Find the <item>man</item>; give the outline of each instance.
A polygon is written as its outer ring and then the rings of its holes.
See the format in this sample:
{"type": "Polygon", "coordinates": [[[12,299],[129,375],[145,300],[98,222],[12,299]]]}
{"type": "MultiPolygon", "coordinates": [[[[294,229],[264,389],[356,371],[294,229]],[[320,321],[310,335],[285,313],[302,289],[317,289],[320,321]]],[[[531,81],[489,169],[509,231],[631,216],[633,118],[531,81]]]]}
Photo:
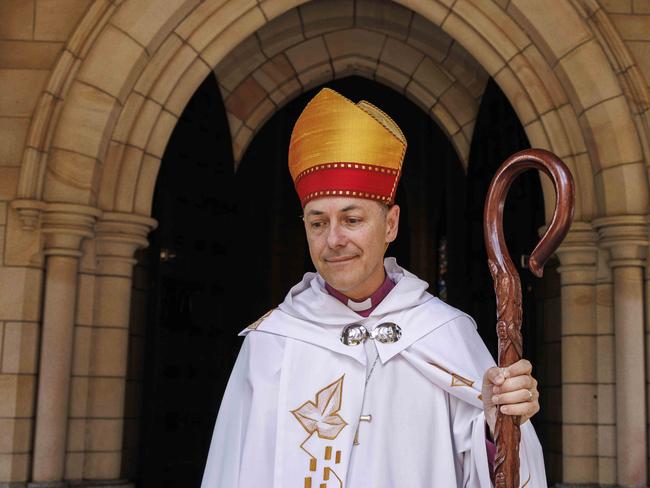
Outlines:
{"type": "Polygon", "coordinates": [[[295,125],[289,151],[289,167],[304,210],[304,222],[311,257],[318,274],[307,273],[301,282],[292,288],[283,303],[242,332],[246,336],[221,404],[203,480],[202,488],[268,487],[279,488],[413,488],[490,487],[494,454],[493,434],[497,407],[507,414],[521,416],[521,483],[529,488],[546,487],[541,448],[529,420],[539,409],[538,394],[529,363],[523,360],[504,370],[496,368],[470,317],[427,293],[427,284],[397,265],[393,258],[383,259],[386,248],[397,237],[400,208],[393,204],[407,142],[397,125],[379,109],[364,101],[355,104],[330,89],[324,89],[308,104],[295,125]]]}

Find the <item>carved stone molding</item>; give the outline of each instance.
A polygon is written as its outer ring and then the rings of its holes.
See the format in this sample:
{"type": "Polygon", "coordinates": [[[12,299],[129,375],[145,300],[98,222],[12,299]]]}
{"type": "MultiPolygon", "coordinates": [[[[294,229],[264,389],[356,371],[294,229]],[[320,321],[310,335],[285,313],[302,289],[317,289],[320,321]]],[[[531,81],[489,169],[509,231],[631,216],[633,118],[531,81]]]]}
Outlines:
{"type": "Polygon", "coordinates": [[[571,227],[569,232],[560,246],[556,251],[561,264],[557,271],[561,274],[562,285],[578,284],[587,284],[595,282],[598,251],[597,245],[598,235],[591,223],[583,222],[574,222],[571,227]]]}
{"type": "Polygon", "coordinates": [[[26,199],[16,199],[11,202],[11,207],[17,211],[21,224],[22,229],[28,231],[35,230],[39,228],[42,213],[47,204],[43,201],[26,199]]]}
{"type": "Polygon", "coordinates": [[[41,230],[44,235],[45,255],[53,255],[77,257],[81,256],[81,243],[83,239],[92,237],[94,233],[95,221],[102,215],[102,211],[94,207],[63,203],[52,203],[46,205],[43,212],[41,230]]]}
{"type": "Polygon", "coordinates": [[[625,266],[644,266],[647,254],[648,240],[647,217],[642,215],[626,215],[622,216],[605,217],[594,220],[593,224],[598,230],[600,246],[608,250],[610,255],[609,264],[610,268],[625,266]]]}
{"type": "Polygon", "coordinates": [[[149,244],[148,234],[157,227],[157,221],[153,218],[131,214],[112,212],[104,212],[95,227],[96,247],[96,255],[100,273],[107,273],[125,276],[130,276],[133,265],[136,261],[133,256],[138,249],[146,248],[149,244]]]}

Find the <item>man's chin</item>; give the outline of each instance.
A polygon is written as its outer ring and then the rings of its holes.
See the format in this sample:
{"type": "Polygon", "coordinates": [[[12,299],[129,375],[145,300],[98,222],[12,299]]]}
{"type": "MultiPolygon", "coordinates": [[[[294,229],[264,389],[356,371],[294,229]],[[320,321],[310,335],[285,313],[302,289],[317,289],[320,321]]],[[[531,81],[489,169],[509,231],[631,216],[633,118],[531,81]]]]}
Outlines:
{"type": "Polygon", "coordinates": [[[332,287],[338,291],[344,294],[349,290],[354,289],[356,282],[352,279],[351,279],[333,274],[328,274],[327,276],[323,276],[326,282],[332,287]]]}

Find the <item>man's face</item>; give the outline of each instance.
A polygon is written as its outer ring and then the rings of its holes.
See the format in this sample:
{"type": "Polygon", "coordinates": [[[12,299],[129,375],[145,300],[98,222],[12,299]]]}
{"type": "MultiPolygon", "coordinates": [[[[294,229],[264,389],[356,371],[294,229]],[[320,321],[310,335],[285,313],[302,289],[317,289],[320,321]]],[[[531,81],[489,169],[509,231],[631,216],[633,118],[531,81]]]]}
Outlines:
{"type": "Polygon", "coordinates": [[[374,201],[360,198],[326,197],[311,201],[304,207],[304,221],[311,258],[317,271],[334,288],[353,299],[362,299],[372,294],[382,283],[384,279],[383,258],[387,245],[395,239],[397,235],[399,217],[399,207],[395,205],[389,209],[374,201]]]}

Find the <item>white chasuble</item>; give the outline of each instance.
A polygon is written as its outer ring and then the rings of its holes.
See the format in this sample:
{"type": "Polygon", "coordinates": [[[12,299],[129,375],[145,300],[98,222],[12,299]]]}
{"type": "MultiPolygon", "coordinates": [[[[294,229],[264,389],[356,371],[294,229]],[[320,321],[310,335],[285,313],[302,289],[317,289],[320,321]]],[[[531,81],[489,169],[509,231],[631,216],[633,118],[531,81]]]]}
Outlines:
{"type": "MultiPolygon", "coordinates": [[[[494,364],[470,317],[426,293],[427,284],[387,259],[384,266],[396,285],[367,319],[362,317],[325,292],[322,278],[310,273],[290,291],[282,305],[241,333],[246,336],[222,401],[201,488],[424,488],[491,487],[485,440],[485,421],[479,396],[483,372],[494,364]],[[340,341],[341,330],[348,324],[362,324],[368,331],[387,321],[399,325],[403,335],[394,343],[370,342],[350,347],[340,341]]],[[[541,447],[530,421],[522,425],[520,481],[523,488],[547,488],[541,447]]]]}

